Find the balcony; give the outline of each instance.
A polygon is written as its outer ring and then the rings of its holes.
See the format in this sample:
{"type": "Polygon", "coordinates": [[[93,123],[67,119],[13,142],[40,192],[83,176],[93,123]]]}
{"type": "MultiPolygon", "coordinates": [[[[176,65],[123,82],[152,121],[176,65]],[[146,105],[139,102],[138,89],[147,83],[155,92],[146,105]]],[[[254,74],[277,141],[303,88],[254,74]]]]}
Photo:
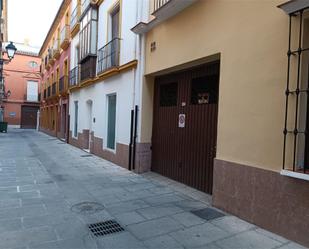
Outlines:
{"type": "Polygon", "coordinates": [[[51,86],[48,86],[47,91],[47,98],[51,97],[51,86]]]}
{"type": "Polygon", "coordinates": [[[66,92],[68,88],[68,76],[64,75],[66,76],[62,76],[59,81],[59,94],[61,94],[66,93],[66,92]]]}
{"type": "Polygon", "coordinates": [[[71,33],[71,37],[73,37],[78,33],[80,26],[79,17],[80,19],[81,11],[81,6],[82,5],[78,4],[77,5],[73,11],[71,15],[70,29],[71,33]]]}
{"type": "Polygon", "coordinates": [[[52,66],[53,66],[55,61],[54,62],[53,54],[53,50],[51,47],[48,52],[48,64],[52,66]]]}
{"type": "Polygon", "coordinates": [[[65,50],[69,47],[70,41],[70,29],[69,25],[65,25],[61,31],[60,38],[60,47],[64,50],[65,50]]]}
{"type": "Polygon", "coordinates": [[[44,59],[45,64],[44,62],[45,65],[45,69],[48,71],[50,68],[50,66],[48,60],[48,55],[46,55],[44,59]]]}
{"type": "Polygon", "coordinates": [[[83,61],[80,65],[80,81],[82,82],[87,80],[90,79],[94,78],[96,75],[96,64],[97,58],[93,56],[88,58],[84,60],[83,61]]]}
{"type": "Polygon", "coordinates": [[[136,26],[131,29],[134,33],[139,34],[144,34],[146,33],[166,20],[176,15],[182,11],[186,8],[198,1],[196,0],[153,0],[153,10],[152,14],[155,18],[151,20],[151,21],[147,23],[143,22],[138,23],[136,26]]]}
{"type": "Polygon", "coordinates": [[[53,48],[53,57],[56,61],[57,60],[60,58],[60,41],[61,40],[57,39],[54,41],[53,48]]]}
{"type": "Polygon", "coordinates": [[[98,74],[100,74],[109,69],[120,66],[119,65],[120,49],[120,38],[115,38],[112,40],[100,49],[98,51],[98,74]]]}
{"type": "Polygon", "coordinates": [[[57,93],[57,84],[55,81],[52,85],[52,90],[51,90],[52,92],[52,96],[55,96],[57,93]]]}
{"type": "Polygon", "coordinates": [[[71,88],[79,85],[79,73],[80,69],[79,71],[79,66],[77,66],[70,71],[69,82],[69,87],[71,88]]]}

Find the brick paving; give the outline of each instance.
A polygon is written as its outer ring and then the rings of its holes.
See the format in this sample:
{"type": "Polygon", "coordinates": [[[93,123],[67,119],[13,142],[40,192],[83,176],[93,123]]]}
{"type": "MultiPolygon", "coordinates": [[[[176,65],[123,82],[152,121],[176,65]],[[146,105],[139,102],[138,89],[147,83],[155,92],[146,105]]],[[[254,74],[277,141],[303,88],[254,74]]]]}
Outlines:
{"type": "Polygon", "coordinates": [[[35,131],[11,129],[7,134],[0,134],[0,249],[32,249],[36,248],[45,249],[55,248],[59,249],[126,248],[178,248],[241,249],[254,248],[269,249],[273,248],[288,249],[300,249],[304,247],[239,219],[228,214],[219,218],[206,220],[190,212],[211,207],[211,199],[208,195],[153,173],[137,175],[100,158],[93,156],[88,156],[85,152],[46,135],[35,131]],[[124,231],[104,236],[96,237],[90,233],[89,224],[107,221],[116,220],[124,229],[124,231]]]}

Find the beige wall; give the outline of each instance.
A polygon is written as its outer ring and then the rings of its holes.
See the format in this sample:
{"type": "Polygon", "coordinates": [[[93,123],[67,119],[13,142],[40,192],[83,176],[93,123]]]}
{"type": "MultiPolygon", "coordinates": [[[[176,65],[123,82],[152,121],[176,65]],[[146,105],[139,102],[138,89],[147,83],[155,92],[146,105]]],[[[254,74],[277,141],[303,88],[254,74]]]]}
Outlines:
{"type": "MultiPolygon", "coordinates": [[[[288,43],[288,16],[276,6],[285,1],[249,0],[201,0],[174,17],[156,27],[147,34],[146,43],[146,75],[153,75],[159,71],[215,54],[220,52],[221,62],[217,157],[219,159],[235,162],[278,171],[282,168],[282,154],[285,100],[287,58],[286,54],[288,43]],[[150,52],[150,43],[156,41],[156,52],[150,52]]],[[[142,120],[151,120],[152,112],[152,101],[147,102],[142,111],[142,120]]],[[[151,128],[149,124],[143,126],[142,135],[143,142],[151,142],[151,128]]],[[[154,80],[150,77],[146,77],[146,92],[142,94],[147,95],[152,87],[154,80]]],[[[293,57],[292,65],[297,61],[293,57]]]]}

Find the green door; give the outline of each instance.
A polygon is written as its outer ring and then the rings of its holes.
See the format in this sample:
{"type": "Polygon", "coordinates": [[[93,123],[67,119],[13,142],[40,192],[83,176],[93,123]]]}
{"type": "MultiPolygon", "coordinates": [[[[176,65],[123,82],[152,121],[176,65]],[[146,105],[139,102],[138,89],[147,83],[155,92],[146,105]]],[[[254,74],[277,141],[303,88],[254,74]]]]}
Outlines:
{"type": "Polygon", "coordinates": [[[110,149],[115,149],[115,140],[116,122],[116,95],[110,95],[112,96],[108,96],[108,115],[107,134],[107,147],[110,149]]]}

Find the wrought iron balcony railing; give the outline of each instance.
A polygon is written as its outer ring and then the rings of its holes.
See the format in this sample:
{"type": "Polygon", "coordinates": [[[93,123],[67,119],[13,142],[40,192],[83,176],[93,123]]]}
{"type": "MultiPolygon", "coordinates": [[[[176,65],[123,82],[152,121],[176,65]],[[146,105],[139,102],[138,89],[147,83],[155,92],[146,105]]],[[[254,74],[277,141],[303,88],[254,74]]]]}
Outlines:
{"type": "Polygon", "coordinates": [[[69,45],[70,33],[70,27],[69,25],[65,25],[62,29],[61,31],[60,38],[60,44],[61,48],[65,50],[66,49],[67,49],[69,45]]]}
{"type": "Polygon", "coordinates": [[[115,67],[119,66],[120,47],[120,43],[121,39],[119,38],[115,38],[112,40],[100,49],[98,51],[98,63],[97,70],[98,74],[99,74],[113,67],[115,67]]]}
{"type": "Polygon", "coordinates": [[[65,75],[61,77],[59,81],[59,93],[64,93],[68,88],[68,77],[69,76],[65,75]]]}
{"type": "Polygon", "coordinates": [[[169,2],[171,0],[154,0],[154,13],[156,11],[169,2]]]}
{"type": "Polygon", "coordinates": [[[77,66],[70,71],[69,80],[69,86],[72,87],[77,86],[79,83],[79,66],[77,66]]]}
{"type": "Polygon", "coordinates": [[[60,40],[58,39],[57,38],[54,42],[53,47],[53,52],[52,50],[53,54],[53,57],[57,59],[60,57],[60,40]]]}

